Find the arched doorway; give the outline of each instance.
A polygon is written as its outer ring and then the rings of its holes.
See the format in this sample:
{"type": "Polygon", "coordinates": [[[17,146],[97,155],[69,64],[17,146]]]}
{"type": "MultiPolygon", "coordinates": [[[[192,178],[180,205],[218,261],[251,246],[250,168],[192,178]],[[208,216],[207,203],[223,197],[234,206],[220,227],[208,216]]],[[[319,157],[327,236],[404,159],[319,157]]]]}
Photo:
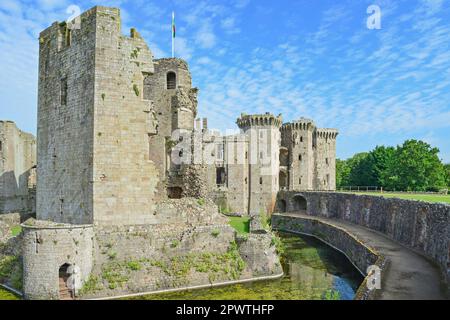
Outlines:
{"type": "Polygon", "coordinates": [[[288,183],[287,174],[284,170],[280,170],[279,175],[279,189],[282,190],[287,190],[288,186],[288,183]]]}
{"type": "Polygon", "coordinates": [[[281,213],[286,212],[286,206],[287,208],[286,201],[282,199],[281,200],[280,198],[277,202],[277,211],[281,213]]]}
{"type": "Polygon", "coordinates": [[[70,275],[68,272],[68,268],[71,266],[67,263],[64,263],[59,269],[59,296],[60,300],[69,300],[74,299],[74,295],[73,290],[70,289],[67,283],[68,279],[69,279],[70,275]]]}
{"type": "Polygon", "coordinates": [[[296,195],[293,199],[293,207],[294,211],[299,212],[306,212],[307,208],[307,203],[306,199],[302,196],[300,195],[296,195]]]}

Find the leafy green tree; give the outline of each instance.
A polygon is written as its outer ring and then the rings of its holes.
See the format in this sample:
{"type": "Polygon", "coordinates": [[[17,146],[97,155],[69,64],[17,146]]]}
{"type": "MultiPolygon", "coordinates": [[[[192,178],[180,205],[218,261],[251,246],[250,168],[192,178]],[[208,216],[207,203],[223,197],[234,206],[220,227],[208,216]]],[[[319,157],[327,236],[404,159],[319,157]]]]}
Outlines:
{"type": "Polygon", "coordinates": [[[376,178],[372,169],[374,164],[373,165],[372,160],[369,156],[369,153],[357,153],[352,158],[348,159],[348,165],[350,168],[349,181],[349,185],[356,186],[372,186],[376,185],[376,178]]]}
{"type": "Polygon", "coordinates": [[[381,187],[386,185],[389,178],[388,172],[395,162],[395,158],[396,152],[394,147],[377,146],[374,150],[369,153],[369,155],[371,166],[370,170],[371,170],[374,177],[375,183],[374,185],[381,187]]]}
{"type": "Polygon", "coordinates": [[[445,164],[444,166],[446,173],[446,178],[447,188],[450,188],[450,162],[449,164],[445,164]]]}
{"type": "Polygon", "coordinates": [[[431,147],[429,144],[422,141],[412,140],[406,140],[402,146],[398,146],[395,154],[395,158],[392,164],[385,173],[384,177],[387,188],[405,191],[436,191],[445,186],[445,174],[444,168],[438,156],[439,149],[431,147]]]}
{"type": "Polygon", "coordinates": [[[349,177],[350,173],[350,168],[347,164],[347,160],[344,160],[336,159],[336,187],[339,188],[346,186],[348,186],[349,177]]]}

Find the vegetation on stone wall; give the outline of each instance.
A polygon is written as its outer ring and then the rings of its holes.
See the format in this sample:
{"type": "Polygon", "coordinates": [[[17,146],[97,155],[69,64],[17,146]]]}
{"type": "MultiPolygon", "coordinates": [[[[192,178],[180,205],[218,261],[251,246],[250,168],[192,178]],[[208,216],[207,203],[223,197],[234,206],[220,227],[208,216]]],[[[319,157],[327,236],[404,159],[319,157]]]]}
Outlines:
{"type": "Polygon", "coordinates": [[[18,290],[22,290],[22,263],[19,257],[10,255],[0,257],[0,282],[8,284],[18,290]]]}
{"type": "Polygon", "coordinates": [[[337,188],[347,186],[373,186],[382,187],[386,190],[405,191],[439,191],[449,186],[449,166],[444,166],[438,156],[439,149],[433,147],[426,142],[414,140],[407,140],[403,144],[396,147],[377,146],[374,150],[364,153],[359,153],[346,160],[336,160],[336,180],[337,188]]]}
{"type": "Polygon", "coordinates": [[[237,234],[248,234],[249,232],[249,226],[250,218],[248,217],[229,217],[229,222],[232,227],[239,233],[237,234]]]}
{"type": "Polygon", "coordinates": [[[80,292],[80,295],[87,295],[103,289],[109,289],[113,290],[117,288],[124,287],[130,280],[134,272],[145,272],[154,273],[156,268],[171,278],[172,287],[189,284],[189,275],[193,272],[205,273],[208,274],[208,279],[212,282],[216,280],[225,278],[235,280],[239,278],[246,265],[239,253],[236,242],[232,242],[226,252],[222,253],[214,253],[210,252],[198,253],[193,253],[182,256],[176,256],[162,260],[142,259],[136,260],[114,261],[110,261],[102,266],[101,274],[98,276],[91,275],[89,279],[85,282],[80,292]]]}

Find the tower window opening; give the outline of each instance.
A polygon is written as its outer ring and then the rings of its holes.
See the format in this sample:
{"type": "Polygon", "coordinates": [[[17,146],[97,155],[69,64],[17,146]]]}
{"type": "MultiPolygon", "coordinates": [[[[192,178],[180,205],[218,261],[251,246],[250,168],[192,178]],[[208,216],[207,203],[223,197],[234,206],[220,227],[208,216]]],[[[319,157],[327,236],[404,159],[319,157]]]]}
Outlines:
{"type": "Polygon", "coordinates": [[[263,179],[261,176],[259,179],[259,184],[262,185],[263,183],[263,179]]]}
{"type": "Polygon", "coordinates": [[[303,137],[301,136],[300,138],[300,142],[303,142],[303,137]]]}
{"type": "Polygon", "coordinates": [[[328,166],[329,164],[328,158],[325,158],[325,161],[328,166]]]}
{"type": "Polygon", "coordinates": [[[68,91],[67,78],[63,78],[62,80],[61,78],[60,97],[60,101],[61,105],[66,105],[67,103],[67,93],[68,91]]]}
{"type": "Polygon", "coordinates": [[[300,154],[298,158],[300,162],[301,160],[302,162],[302,155],[300,154]]]}
{"type": "Polygon", "coordinates": [[[221,186],[225,185],[226,181],[226,177],[225,168],[221,167],[217,167],[219,168],[216,168],[216,182],[217,186],[221,186]]]}
{"type": "Polygon", "coordinates": [[[168,72],[167,75],[167,89],[176,89],[176,76],[175,72],[168,72]]]}
{"type": "Polygon", "coordinates": [[[2,141],[0,141],[0,153],[2,150],[2,141]]]}

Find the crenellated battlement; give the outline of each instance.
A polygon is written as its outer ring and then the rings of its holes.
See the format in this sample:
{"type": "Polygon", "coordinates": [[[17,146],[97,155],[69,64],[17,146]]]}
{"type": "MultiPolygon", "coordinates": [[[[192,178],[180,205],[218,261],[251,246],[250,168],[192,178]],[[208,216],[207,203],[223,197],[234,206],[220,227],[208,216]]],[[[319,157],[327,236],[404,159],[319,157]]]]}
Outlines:
{"type": "Polygon", "coordinates": [[[316,130],[316,134],[317,138],[324,139],[336,139],[337,135],[339,134],[338,130],[334,129],[322,128],[316,130]]]}
{"type": "Polygon", "coordinates": [[[268,112],[264,114],[258,114],[248,115],[244,113],[241,114],[240,118],[238,118],[236,122],[240,129],[248,128],[254,126],[274,126],[280,128],[282,124],[282,118],[281,114],[275,116],[268,112]]]}
{"type": "Polygon", "coordinates": [[[281,131],[302,130],[312,130],[316,127],[314,121],[310,119],[304,118],[299,118],[301,119],[292,122],[283,124],[281,128],[281,131]]]}

